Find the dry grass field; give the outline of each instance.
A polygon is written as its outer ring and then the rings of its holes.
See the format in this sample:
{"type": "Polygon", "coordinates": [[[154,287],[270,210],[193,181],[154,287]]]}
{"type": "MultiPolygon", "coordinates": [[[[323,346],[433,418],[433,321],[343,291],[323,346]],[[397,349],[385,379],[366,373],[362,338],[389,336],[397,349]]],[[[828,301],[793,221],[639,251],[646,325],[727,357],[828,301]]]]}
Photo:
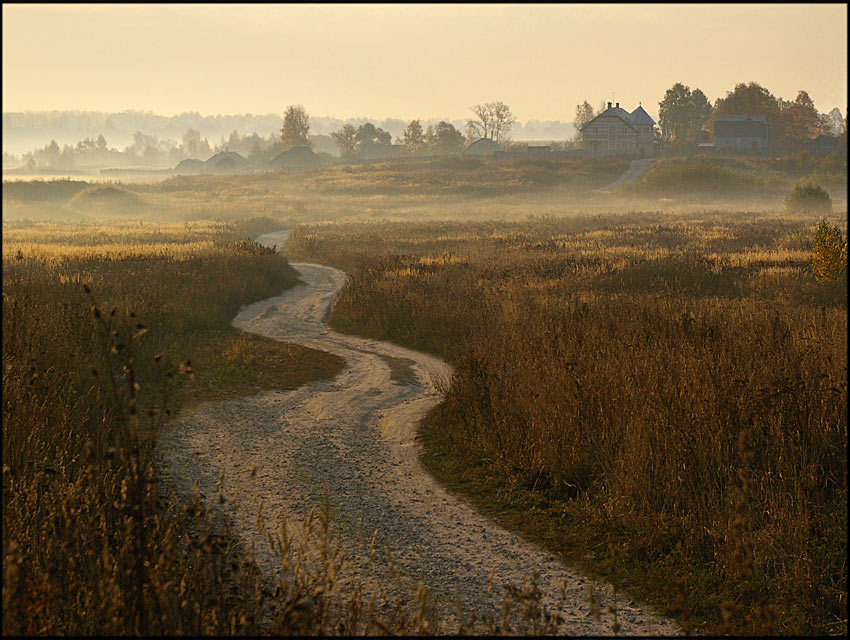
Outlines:
{"type": "Polygon", "coordinates": [[[353,274],[330,318],[334,328],[434,352],[453,363],[458,371],[444,403],[432,413],[423,428],[428,467],[447,484],[470,495],[494,517],[677,615],[684,626],[701,632],[822,634],[846,631],[847,274],[837,283],[818,285],[809,268],[816,219],[719,213],[677,217],[647,213],[502,223],[339,224],[299,227],[289,240],[287,255],[334,265],[353,274]]]}
{"type": "MultiPolygon", "coordinates": [[[[330,319],[336,329],[386,339],[441,355],[458,369],[445,401],[423,425],[427,467],[447,485],[470,496],[492,517],[675,615],[686,628],[706,632],[841,633],[846,630],[847,283],[817,284],[810,270],[816,216],[778,213],[791,187],[821,170],[808,164],[722,165],[713,193],[688,186],[703,169],[672,168],[680,183],[652,177],[609,194],[597,193],[628,166],[624,160],[510,163],[455,158],[432,162],[386,162],[254,175],[181,177],[150,184],[96,184],[67,180],[3,183],[3,632],[10,635],[342,633],[425,632],[426,615],[377,619],[355,593],[346,612],[332,611],[322,596],[335,575],[333,552],[318,572],[299,565],[292,549],[280,549],[293,580],[270,590],[246,555],[200,502],[179,510],[160,492],[151,443],[168,418],[201,402],[332,376],[343,364],[329,355],[240,334],[229,325],[241,305],[277,294],[296,281],[286,259],[247,240],[267,231],[295,227],[286,255],[340,267],[353,275],[330,319]]],[[[846,233],[846,186],[830,174],[823,181],[835,204],[829,219],[846,233]]],[[[327,521],[317,518],[318,553],[329,546],[327,521]]]]}
{"type": "Polygon", "coordinates": [[[300,385],[317,377],[332,377],[342,366],[341,359],[308,349],[260,340],[231,329],[230,322],[241,305],[276,294],[295,283],[295,273],[281,256],[245,240],[257,220],[242,227],[232,224],[118,224],[83,227],[55,224],[4,225],[3,268],[3,633],[11,635],[229,633],[256,631],[262,606],[256,599],[262,584],[249,559],[235,551],[231,540],[205,521],[197,504],[184,513],[168,507],[169,497],[159,493],[156,465],[152,455],[153,439],[170,414],[221,395],[300,385]]]}

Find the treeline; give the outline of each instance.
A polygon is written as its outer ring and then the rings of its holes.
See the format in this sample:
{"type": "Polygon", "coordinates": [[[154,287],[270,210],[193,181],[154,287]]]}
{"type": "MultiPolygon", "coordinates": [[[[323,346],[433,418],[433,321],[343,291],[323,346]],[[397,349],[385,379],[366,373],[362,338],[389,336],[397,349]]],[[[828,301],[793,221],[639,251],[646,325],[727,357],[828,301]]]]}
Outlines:
{"type": "MultiPolygon", "coordinates": [[[[757,82],[739,83],[723,97],[716,99],[713,104],[702,90],[676,82],[665,94],[659,103],[657,139],[664,142],[671,151],[686,151],[711,140],[716,118],[721,115],[765,115],[769,124],[769,145],[775,152],[790,153],[798,151],[809,141],[823,134],[841,137],[846,131],[846,118],[837,106],[828,113],[820,113],[806,90],[800,90],[793,101],[777,97],[757,82]]],[[[575,125],[578,130],[608,108],[603,101],[596,110],[588,101],[576,106],[575,125]]]]}
{"type": "Polygon", "coordinates": [[[820,135],[840,136],[846,132],[846,121],[837,107],[828,113],[820,113],[806,90],[800,90],[794,100],[786,100],[775,96],[767,89],[756,82],[738,84],[722,98],[717,98],[712,106],[702,91],[677,83],[668,89],[659,105],[659,122],[662,138],[674,149],[685,149],[710,140],[715,121],[720,115],[765,115],[768,121],[769,146],[772,150],[786,153],[800,151],[806,143],[820,135]]]}
{"type": "MultiPolygon", "coordinates": [[[[76,170],[137,167],[170,168],[187,158],[205,160],[224,149],[241,154],[254,164],[260,165],[272,159],[283,150],[279,132],[265,137],[255,132],[249,135],[242,135],[237,131],[232,131],[228,137],[212,144],[198,130],[190,128],[178,140],[163,139],[137,131],[133,137],[133,143],[121,149],[110,147],[103,133],[94,138],[88,137],[75,144],[60,145],[54,140],[45,146],[19,156],[3,151],[3,166],[21,166],[31,171],[46,170],[76,170]]],[[[317,153],[332,153],[336,149],[330,136],[312,135],[309,142],[317,153]]]]}

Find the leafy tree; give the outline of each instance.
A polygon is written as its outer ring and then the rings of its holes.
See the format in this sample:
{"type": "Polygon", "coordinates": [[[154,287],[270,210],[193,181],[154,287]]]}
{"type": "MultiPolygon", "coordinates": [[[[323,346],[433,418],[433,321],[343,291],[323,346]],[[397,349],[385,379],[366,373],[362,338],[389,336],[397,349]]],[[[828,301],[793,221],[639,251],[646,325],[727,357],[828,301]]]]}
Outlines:
{"type": "Polygon", "coordinates": [[[847,262],[847,244],[837,226],[830,225],[826,219],[822,219],[817,229],[815,236],[811,266],[816,279],[820,283],[834,282],[838,280],[846,268],[847,262]]]}
{"type": "Polygon", "coordinates": [[[463,150],[464,138],[463,134],[452,125],[444,121],[442,121],[435,125],[429,125],[425,135],[425,141],[430,152],[436,155],[446,155],[455,153],[459,153],[463,150]]]}
{"type": "Polygon", "coordinates": [[[367,122],[359,127],[356,132],[355,139],[357,153],[362,157],[374,146],[387,145],[391,145],[392,135],[371,123],[367,122]]]}
{"type": "Polygon", "coordinates": [[[577,130],[581,130],[582,127],[593,119],[596,115],[592,106],[586,100],[581,104],[576,106],[574,125],[577,130]]]}
{"type": "Polygon", "coordinates": [[[830,212],[832,209],[832,203],[828,193],[822,187],[812,184],[802,184],[796,186],[792,192],[785,200],[786,207],[789,211],[794,212],[806,211],[811,212],[830,212]]]}
{"type": "Polygon", "coordinates": [[[508,106],[502,102],[494,102],[470,107],[476,117],[467,121],[467,130],[469,137],[487,138],[500,143],[506,140],[509,136],[512,126],[516,121],[508,106]]]}
{"type": "Polygon", "coordinates": [[[681,83],[675,83],[665,94],[664,98],[659,104],[659,121],[663,139],[675,146],[680,147],[687,144],[695,144],[699,142],[699,133],[702,127],[710,118],[712,111],[711,104],[700,89],[692,90],[681,83]]]}
{"type": "Polygon", "coordinates": [[[829,131],[829,122],[827,117],[819,113],[810,97],[806,91],[801,90],[793,103],[788,104],[784,111],[788,142],[796,146],[803,144],[807,141],[829,131]]]}
{"type": "Polygon", "coordinates": [[[701,90],[697,88],[691,92],[691,105],[690,122],[692,142],[699,144],[699,136],[703,126],[709,121],[713,110],[712,104],[701,90]]]}
{"type": "Polygon", "coordinates": [[[281,143],[284,151],[296,146],[312,146],[308,138],[309,130],[309,118],[303,106],[299,105],[290,105],[287,109],[285,113],[283,126],[281,130],[281,143]]]}
{"type": "Polygon", "coordinates": [[[782,103],[765,88],[753,81],[748,84],[740,83],[736,85],[733,91],[727,93],[725,98],[716,99],[712,121],[718,115],[766,115],[768,122],[768,131],[769,141],[772,146],[783,146],[786,141],[786,121],[782,112],[782,103]]]}
{"type": "Polygon", "coordinates": [[[345,124],[340,130],[331,134],[332,137],[338,148],[343,159],[354,159],[357,155],[357,140],[358,130],[352,124],[345,124]]]}
{"type": "Polygon", "coordinates": [[[827,116],[832,135],[839,136],[846,131],[846,122],[844,117],[842,116],[839,107],[834,107],[827,116]]]}
{"type": "Polygon", "coordinates": [[[423,153],[426,149],[426,142],[420,120],[412,120],[405,130],[403,136],[401,143],[403,147],[404,152],[409,155],[415,155],[423,153]]]}

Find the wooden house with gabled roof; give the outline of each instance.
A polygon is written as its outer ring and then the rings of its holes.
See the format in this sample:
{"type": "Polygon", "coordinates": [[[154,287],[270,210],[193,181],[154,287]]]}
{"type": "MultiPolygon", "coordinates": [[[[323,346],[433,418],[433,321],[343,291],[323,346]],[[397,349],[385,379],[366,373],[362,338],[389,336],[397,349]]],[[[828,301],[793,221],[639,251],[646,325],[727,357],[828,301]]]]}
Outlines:
{"type": "Polygon", "coordinates": [[[620,107],[619,102],[614,106],[608,101],[607,109],[585,124],[580,130],[582,147],[595,155],[631,155],[646,156],[655,154],[656,145],[653,134],[655,122],[640,105],[630,113],[620,107]]]}

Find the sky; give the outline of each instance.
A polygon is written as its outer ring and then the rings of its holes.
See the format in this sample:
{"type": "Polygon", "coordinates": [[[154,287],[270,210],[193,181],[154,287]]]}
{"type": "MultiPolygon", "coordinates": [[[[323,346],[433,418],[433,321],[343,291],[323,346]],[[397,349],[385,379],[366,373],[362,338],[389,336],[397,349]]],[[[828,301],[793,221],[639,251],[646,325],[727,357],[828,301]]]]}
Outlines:
{"type": "Polygon", "coordinates": [[[807,90],[821,112],[847,107],[847,6],[843,4],[767,4],[671,5],[667,4],[459,5],[167,5],[3,4],[3,111],[82,110],[114,112],[132,109],[173,115],[192,110],[204,114],[282,114],[289,104],[302,104],[310,115],[344,118],[467,119],[472,105],[494,101],[507,102],[518,120],[573,120],[576,105],[586,100],[595,106],[610,99],[631,110],[640,103],[654,118],[665,91],[677,81],[702,90],[712,102],[742,82],[756,81],[776,95],[793,101],[799,89],[807,90]]]}

